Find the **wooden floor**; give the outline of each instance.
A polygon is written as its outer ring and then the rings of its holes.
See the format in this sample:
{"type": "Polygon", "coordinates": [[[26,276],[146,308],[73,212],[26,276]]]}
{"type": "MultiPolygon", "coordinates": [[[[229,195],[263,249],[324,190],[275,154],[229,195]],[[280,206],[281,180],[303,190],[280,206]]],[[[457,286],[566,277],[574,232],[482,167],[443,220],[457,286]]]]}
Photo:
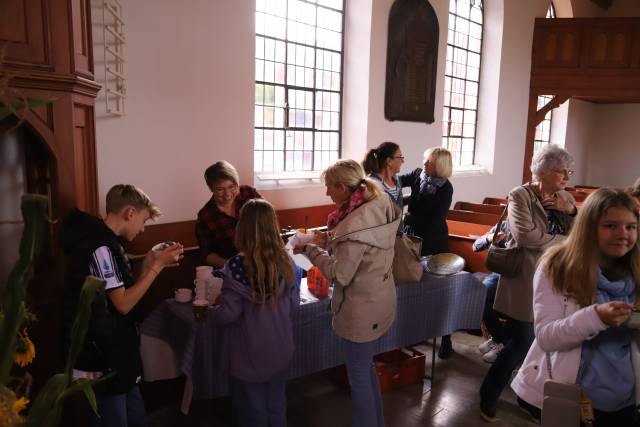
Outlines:
{"type": "MultiPolygon", "coordinates": [[[[489,425],[480,418],[478,408],[478,390],[489,365],[484,362],[476,348],[483,339],[460,332],[453,335],[453,343],[456,354],[447,360],[438,360],[434,387],[427,380],[422,384],[410,385],[383,394],[386,427],[443,426],[534,426],[518,408],[515,402],[515,396],[511,389],[506,389],[498,405],[498,416],[501,420],[489,425]]],[[[287,390],[289,427],[350,427],[350,401],[349,392],[336,386],[324,372],[288,381],[287,390]]],[[[193,403],[190,415],[186,417],[180,415],[177,404],[161,407],[148,415],[149,427],[189,426],[198,427],[211,426],[230,427],[235,425],[233,410],[227,399],[219,399],[212,401],[197,401],[193,403]]],[[[420,346],[419,349],[427,354],[427,372],[430,367],[431,346],[420,346]]]]}

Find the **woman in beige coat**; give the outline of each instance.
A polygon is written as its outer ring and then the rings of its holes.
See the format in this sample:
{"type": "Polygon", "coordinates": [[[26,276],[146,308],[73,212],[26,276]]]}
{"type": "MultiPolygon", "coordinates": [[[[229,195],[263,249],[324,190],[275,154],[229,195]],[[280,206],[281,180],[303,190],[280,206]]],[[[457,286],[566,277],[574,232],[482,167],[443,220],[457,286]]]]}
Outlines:
{"type": "Polygon", "coordinates": [[[380,389],[373,361],[376,340],[388,330],[395,318],[396,294],[392,271],[395,238],[400,219],[400,209],[386,193],[382,192],[375,182],[365,177],[362,167],[354,160],[340,160],[323,172],[323,176],[327,189],[327,194],[337,206],[337,210],[328,216],[329,234],[325,248],[312,243],[293,250],[298,253],[303,252],[334,286],[332,302],[333,329],[343,340],[352,399],[352,426],[384,427],[380,389]]]}
{"type": "Polygon", "coordinates": [[[564,189],[572,172],[571,168],[573,160],[569,153],[555,145],[550,144],[542,148],[532,161],[531,170],[534,178],[532,182],[514,188],[508,195],[508,222],[510,233],[507,238],[507,247],[521,247],[524,253],[522,266],[519,274],[513,278],[501,275],[493,308],[505,316],[508,341],[487,373],[480,390],[480,407],[482,418],[491,422],[496,420],[496,404],[503,389],[509,383],[512,373],[523,361],[534,339],[533,326],[533,277],[538,260],[545,249],[563,240],[570,229],[577,211],[573,197],[564,189]]]}

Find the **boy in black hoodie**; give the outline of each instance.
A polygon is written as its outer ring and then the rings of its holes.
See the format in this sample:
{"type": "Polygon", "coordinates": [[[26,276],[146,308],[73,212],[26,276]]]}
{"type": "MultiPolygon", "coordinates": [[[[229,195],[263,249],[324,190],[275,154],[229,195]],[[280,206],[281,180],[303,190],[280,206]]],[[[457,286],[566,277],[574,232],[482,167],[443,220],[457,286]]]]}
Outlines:
{"type": "Polygon", "coordinates": [[[106,199],[106,216],[105,221],[74,208],[66,217],[61,226],[60,241],[68,261],[65,276],[64,305],[64,329],[65,349],[68,350],[71,327],[76,314],[81,287],[87,274],[106,280],[107,305],[95,302],[92,307],[92,316],[83,348],[76,362],[73,373],[75,378],[98,378],[109,373],[114,373],[113,377],[94,388],[99,417],[90,411],[90,425],[104,427],[123,427],[143,426],[145,415],[144,405],[137,384],[141,377],[142,369],[139,351],[139,336],[135,318],[135,306],[164,267],[177,261],[182,257],[183,247],[178,242],[155,254],[149,252],[145,258],[140,276],[135,280],[122,244],[122,238],[130,241],[143,231],[146,220],[157,218],[161,213],[144,192],[132,185],[116,185],[109,190],[106,199]]]}

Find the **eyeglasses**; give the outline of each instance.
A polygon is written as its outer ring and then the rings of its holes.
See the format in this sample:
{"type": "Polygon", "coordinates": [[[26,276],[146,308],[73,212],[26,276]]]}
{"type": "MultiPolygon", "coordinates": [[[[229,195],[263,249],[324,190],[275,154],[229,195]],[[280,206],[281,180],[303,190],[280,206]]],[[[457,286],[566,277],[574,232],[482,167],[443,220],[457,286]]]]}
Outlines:
{"type": "Polygon", "coordinates": [[[230,185],[232,186],[222,187],[215,187],[213,188],[213,192],[217,195],[222,195],[226,193],[232,194],[236,192],[239,186],[235,185],[230,185]]]}
{"type": "Polygon", "coordinates": [[[401,159],[403,162],[405,158],[404,157],[404,156],[395,156],[391,158],[396,159],[401,159]]]}
{"type": "Polygon", "coordinates": [[[558,169],[560,170],[555,170],[553,171],[557,173],[566,176],[570,176],[574,174],[574,170],[570,169],[558,169]]]}

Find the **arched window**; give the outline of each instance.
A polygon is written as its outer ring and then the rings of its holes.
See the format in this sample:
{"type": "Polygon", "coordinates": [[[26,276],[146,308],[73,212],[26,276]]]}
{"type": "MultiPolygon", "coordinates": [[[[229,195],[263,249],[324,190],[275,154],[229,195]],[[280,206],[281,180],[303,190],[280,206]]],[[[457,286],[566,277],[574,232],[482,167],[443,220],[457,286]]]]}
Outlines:
{"type": "MultiPolygon", "coordinates": [[[[536,128],[534,140],[534,150],[533,155],[534,157],[543,146],[550,143],[552,119],[553,115],[552,110],[549,110],[546,114],[543,121],[539,123],[536,128]]],[[[537,108],[538,110],[548,103],[552,98],[552,96],[546,95],[539,95],[537,102],[537,108]]],[[[556,16],[553,2],[551,2],[547,11],[546,18],[555,18],[556,16]]]]}
{"type": "Polygon", "coordinates": [[[255,111],[254,140],[254,172],[282,175],[284,179],[289,172],[320,171],[339,158],[341,144],[342,69],[344,37],[344,0],[319,0],[312,2],[301,0],[256,0],[255,111]]]}
{"type": "Polygon", "coordinates": [[[449,11],[445,78],[445,90],[443,120],[443,133],[442,146],[450,150],[452,154],[454,166],[468,166],[474,163],[481,55],[483,24],[483,6],[481,0],[450,0],[449,11]]]}
{"type": "Polygon", "coordinates": [[[553,2],[550,2],[550,3],[549,7],[547,11],[546,18],[556,18],[556,13],[555,8],[553,2]]]}

